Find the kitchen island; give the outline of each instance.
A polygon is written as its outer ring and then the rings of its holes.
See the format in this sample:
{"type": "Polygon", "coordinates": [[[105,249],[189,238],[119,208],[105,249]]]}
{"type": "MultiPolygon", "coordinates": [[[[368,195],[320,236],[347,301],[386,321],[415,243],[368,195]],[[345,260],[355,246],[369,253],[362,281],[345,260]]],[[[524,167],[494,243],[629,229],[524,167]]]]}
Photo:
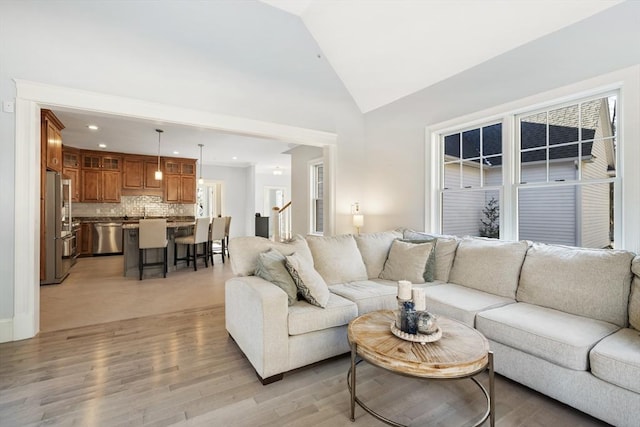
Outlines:
{"type": "MultiPolygon", "coordinates": [[[[127,223],[122,226],[123,232],[123,274],[127,277],[139,277],[139,250],[138,235],[139,224],[137,223],[127,223]]],[[[178,237],[192,234],[195,223],[194,221],[167,221],[167,237],[168,241],[167,252],[167,263],[169,272],[177,270],[173,264],[174,254],[174,246],[175,238],[178,237]]],[[[157,249],[146,249],[144,254],[146,263],[161,262],[163,255],[163,249],[159,248],[157,249]]],[[[156,276],[162,277],[162,265],[145,267],[143,277],[156,276]]],[[[186,256],[186,247],[180,244],[178,258],[186,256]]],[[[179,261],[180,264],[186,261],[179,261]]]]}

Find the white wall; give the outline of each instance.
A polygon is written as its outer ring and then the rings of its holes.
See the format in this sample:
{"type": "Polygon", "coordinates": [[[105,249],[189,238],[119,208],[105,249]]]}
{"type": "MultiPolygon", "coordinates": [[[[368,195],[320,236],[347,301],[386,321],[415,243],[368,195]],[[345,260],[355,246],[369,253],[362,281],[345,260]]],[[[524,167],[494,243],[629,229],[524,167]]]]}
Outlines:
{"type": "Polygon", "coordinates": [[[291,211],[292,225],[292,231],[293,235],[299,234],[304,235],[309,234],[310,198],[310,188],[309,161],[321,158],[323,157],[323,152],[321,148],[317,147],[300,146],[290,150],[291,156],[291,170],[292,176],[291,187],[292,213],[291,211]]]}
{"type": "MultiPolygon", "coordinates": [[[[475,112],[496,110],[499,106],[631,66],[640,64],[640,49],[630,46],[630,40],[640,40],[640,27],[636,22],[640,12],[640,2],[625,2],[602,13],[504,54],[432,86],[365,115],[365,154],[367,195],[363,203],[368,209],[367,224],[368,232],[403,226],[424,229],[430,222],[430,199],[425,200],[425,191],[431,187],[428,153],[425,149],[425,128],[467,115],[479,120],[475,112]],[[596,27],[607,31],[593,31],[596,27]]],[[[636,142],[640,133],[638,119],[638,76],[633,71],[595,80],[592,84],[611,85],[623,78],[628,94],[626,101],[627,119],[624,123],[629,152],[640,158],[636,142]]],[[[628,180],[625,204],[626,226],[631,235],[627,237],[626,247],[640,250],[640,229],[631,222],[631,214],[640,210],[640,186],[631,166],[627,169],[632,179],[628,180]]],[[[586,89],[586,85],[577,85],[555,96],[565,96],[586,89]]],[[[434,63],[446,58],[434,58],[434,63]]],[[[542,102],[539,98],[530,102],[542,102]]]]}

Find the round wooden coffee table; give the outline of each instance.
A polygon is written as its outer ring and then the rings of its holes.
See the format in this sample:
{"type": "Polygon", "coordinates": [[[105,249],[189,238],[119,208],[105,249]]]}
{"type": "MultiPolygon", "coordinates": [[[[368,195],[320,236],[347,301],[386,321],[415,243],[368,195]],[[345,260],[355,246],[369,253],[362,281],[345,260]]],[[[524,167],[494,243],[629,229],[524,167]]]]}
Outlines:
{"type": "Polygon", "coordinates": [[[395,426],[403,427],[403,425],[380,415],[364,404],[356,395],[356,367],[362,360],[395,373],[412,377],[443,380],[470,378],[482,391],[487,402],[487,410],[474,425],[478,426],[490,418],[490,425],[495,426],[493,353],[489,349],[489,342],[480,332],[460,322],[444,317],[438,316],[438,324],[442,331],[442,338],[435,342],[423,344],[403,340],[392,334],[390,327],[395,318],[394,312],[386,310],[367,313],[351,321],[348,327],[348,337],[351,347],[351,366],[347,375],[347,380],[351,396],[351,421],[355,421],[355,407],[356,403],[367,412],[383,422],[395,426]],[[489,369],[489,391],[473,376],[489,369]],[[361,360],[355,361],[359,355],[361,360]]]}

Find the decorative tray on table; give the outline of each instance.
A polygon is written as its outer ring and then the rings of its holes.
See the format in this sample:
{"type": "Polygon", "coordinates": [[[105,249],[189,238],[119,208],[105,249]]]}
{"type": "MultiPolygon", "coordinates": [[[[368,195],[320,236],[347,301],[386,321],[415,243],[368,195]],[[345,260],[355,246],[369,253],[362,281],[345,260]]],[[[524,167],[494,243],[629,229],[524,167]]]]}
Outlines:
{"type": "Polygon", "coordinates": [[[415,334],[411,334],[404,332],[396,327],[395,322],[391,322],[390,328],[392,333],[399,338],[407,341],[424,344],[437,341],[442,337],[442,331],[439,326],[436,331],[430,334],[423,334],[419,333],[415,334]]]}

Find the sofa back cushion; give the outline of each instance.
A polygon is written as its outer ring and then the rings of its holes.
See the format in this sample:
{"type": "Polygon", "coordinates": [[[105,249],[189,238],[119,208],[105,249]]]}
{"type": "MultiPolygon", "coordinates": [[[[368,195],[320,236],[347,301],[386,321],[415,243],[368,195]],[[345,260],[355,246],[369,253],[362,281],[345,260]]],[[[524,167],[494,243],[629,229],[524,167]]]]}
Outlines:
{"type": "Polygon", "coordinates": [[[306,241],[303,237],[298,235],[286,243],[274,242],[266,238],[250,236],[232,238],[229,243],[229,251],[232,256],[230,257],[232,270],[236,276],[246,276],[253,275],[257,266],[258,256],[272,248],[278,251],[285,256],[296,253],[306,258],[313,266],[313,259],[306,241]]]}
{"type": "Polygon", "coordinates": [[[511,299],[515,299],[520,271],[528,246],[527,241],[503,241],[495,239],[466,237],[459,242],[448,282],[472,288],[511,299]]]}
{"type": "Polygon", "coordinates": [[[347,234],[348,235],[328,236],[307,236],[307,242],[313,258],[313,264],[315,268],[325,281],[329,285],[367,279],[367,271],[363,260],[353,235],[347,234]]]}
{"type": "Polygon", "coordinates": [[[635,329],[640,331],[640,254],[632,260],[632,273],[634,274],[631,287],[630,299],[628,308],[629,314],[629,324],[635,329]]]}
{"type": "Polygon", "coordinates": [[[622,327],[626,327],[631,277],[630,267],[633,256],[630,252],[617,250],[580,248],[538,243],[533,243],[527,253],[522,269],[516,300],[615,324],[622,327]]]}
{"type": "Polygon", "coordinates": [[[384,267],[385,262],[387,258],[392,244],[395,239],[402,237],[402,233],[398,231],[386,231],[388,232],[368,233],[354,236],[358,248],[366,268],[368,279],[378,278],[384,267]]]}
{"type": "Polygon", "coordinates": [[[447,282],[448,280],[458,244],[460,239],[455,236],[445,235],[429,234],[406,229],[403,233],[404,239],[415,241],[430,241],[436,238],[436,245],[434,250],[435,258],[434,280],[439,281],[447,282]]]}

